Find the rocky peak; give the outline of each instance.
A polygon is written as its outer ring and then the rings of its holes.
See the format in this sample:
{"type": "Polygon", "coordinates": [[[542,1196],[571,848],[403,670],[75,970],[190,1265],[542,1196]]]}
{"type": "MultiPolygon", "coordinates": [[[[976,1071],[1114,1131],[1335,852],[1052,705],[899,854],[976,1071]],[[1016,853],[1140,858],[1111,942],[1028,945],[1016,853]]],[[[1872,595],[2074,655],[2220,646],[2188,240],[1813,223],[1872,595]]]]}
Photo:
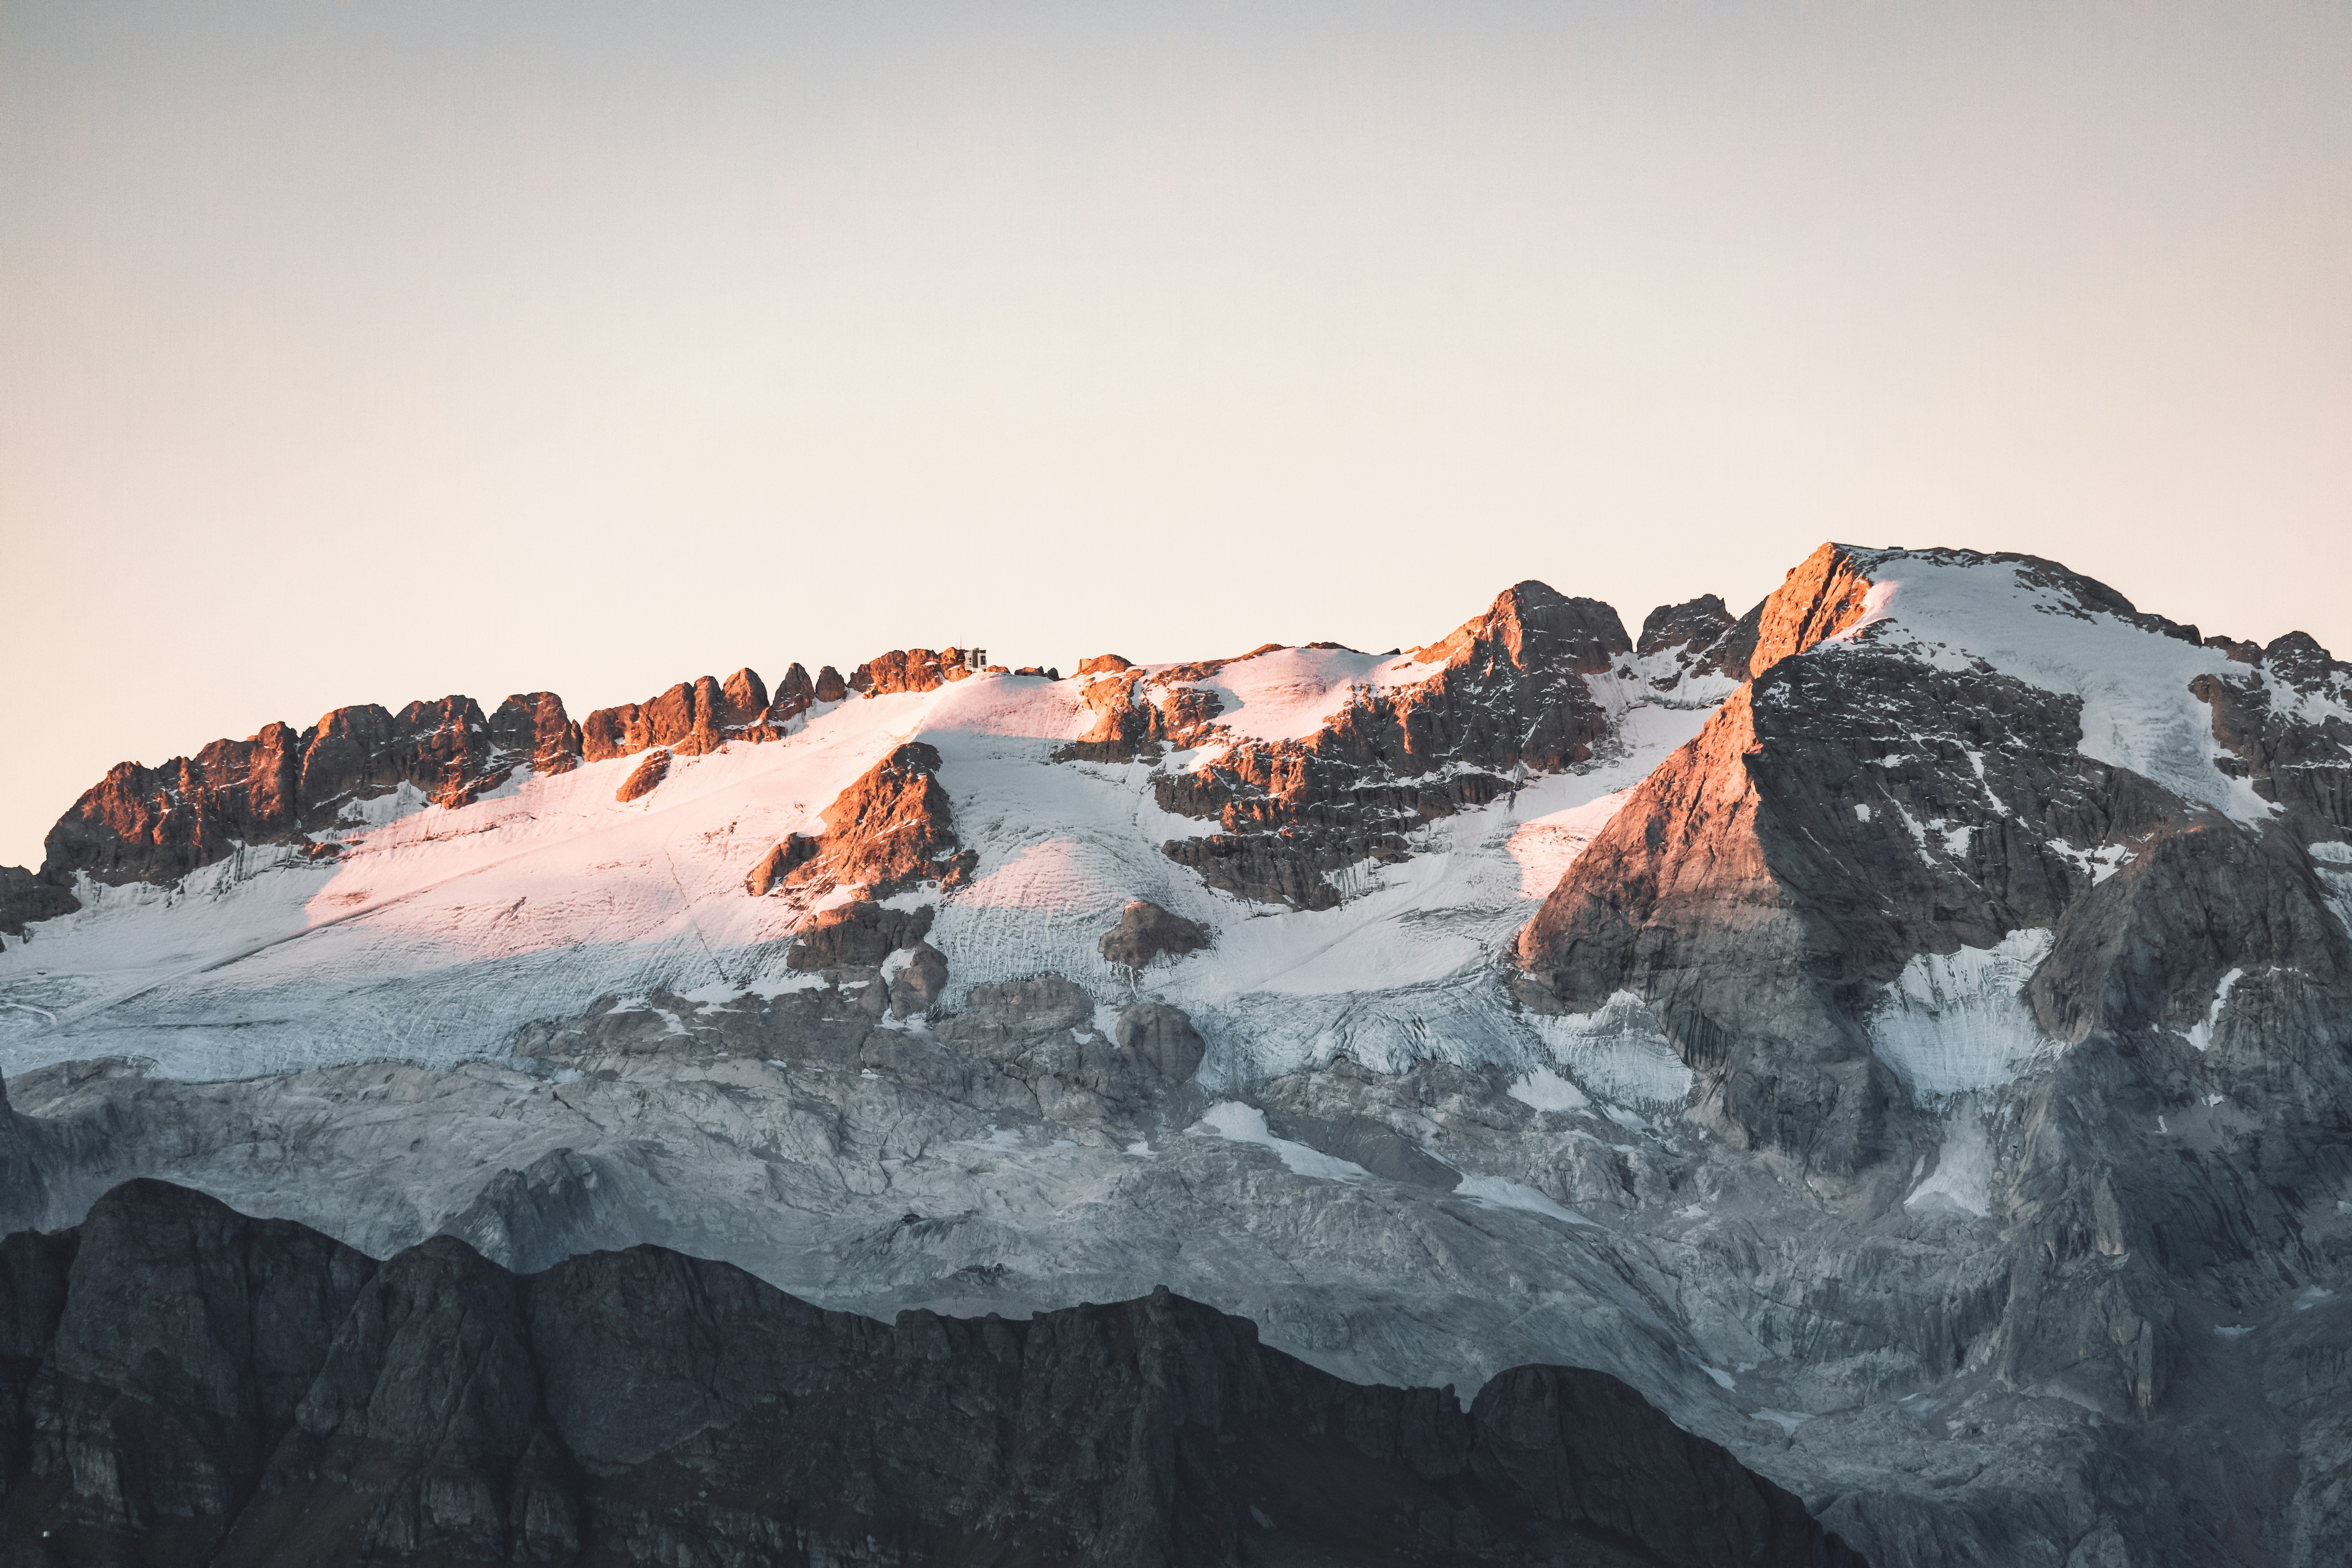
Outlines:
{"type": "Polygon", "coordinates": [[[1593,675],[1607,670],[1614,655],[1633,650],[1615,609],[1597,600],[1566,597],[1541,582],[1528,580],[1503,591],[1486,613],[1465,624],[1437,644],[1412,651],[1415,663],[1454,666],[1479,665],[1490,670],[1498,657],[1521,672],[1540,670],[1593,675]]]}
{"type": "Polygon", "coordinates": [[[1078,678],[1124,671],[1133,668],[1131,662],[1119,655],[1110,653],[1083,658],[1076,668],[1075,675],[1078,678]]]}
{"type": "MultiPolygon", "coordinates": [[[[1874,1054],[1866,1015],[1915,958],[1991,949],[2020,931],[2054,932],[2035,1008],[2053,1036],[2189,1026],[2231,967],[2291,989],[2277,934],[2294,931],[2302,973],[2336,974],[2339,930],[2299,846],[2344,834],[2352,796],[2352,723],[2294,708],[2257,672],[2145,677],[2133,723],[2192,722],[2189,692],[2208,701],[2223,773],[2250,778],[2294,842],[2216,810],[2223,778],[2183,773],[2168,785],[2105,758],[2136,742],[2108,718],[2095,755],[2084,748],[2083,696],[2040,665],[2027,667],[2056,688],[2009,673],[1966,646],[1971,617],[2003,605],[2015,622],[1986,634],[1992,648],[2039,637],[2129,674],[2139,635],[2197,644],[2189,627],[2137,611],[2120,595],[2045,561],[1949,551],[1865,552],[1825,545],[1765,604],[1751,682],[1648,778],[1571,866],[1518,941],[1523,998],[1537,1007],[1588,1014],[1622,990],[1637,995],[1705,1084],[1713,1113],[1734,1137],[1847,1171],[1903,1152],[1908,1097],[1874,1054]],[[1887,620],[1832,648],[1822,644],[1854,624],[1877,581],[1894,585],[1887,620]],[[2202,923],[2226,883],[2245,904],[2226,940],[2202,923]],[[2115,996],[2142,997],[2147,1015],[2118,1015],[2115,996]]],[[[2176,756],[2195,738],[2147,741],[2150,756],[2176,756]]],[[[2168,656],[2150,648],[2137,663],[2160,671],[2168,656]]]]}
{"type": "Polygon", "coordinates": [[[561,699],[554,693],[542,691],[509,696],[490,717],[488,730],[494,746],[503,755],[525,759],[535,774],[551,776],[570,771],[581,762],[579,726],[569,720],[561,699]]]}
{"type": "Polygon", "coordinates": [[[768,708],[767,721],[771,728],[779,727],[806,712],[816,700],[814,684],[803,666],[794,661],[776,686],[768,708]]]}
{"type": "Polygon", "coordinates": [[[685,756],[714,752],[730,740],[762,741],[781,731],[781,721],[771,726],[767,689],[757,674],[746,667],[722,683],[709,675],[678,684],[648,701],[594,710],[582,723],[582,743],[584,759],[593,763],[661,745],[685,756]]]}
{"type": "Polygon", "coordinates": [[[1719,596],[1710,594],[1676,605],[1657,606],[1645,617],[1634,649],[1643,658],[1675,649],[1704,650],[1714,646],[1738,623],[1719,596]]]}
{"type": "Polygon", "coordinates": [[[109,882],[143,880],[168,883],[247,844],[307,843],[309,834],[335,826],[347,806],[409,784],[445,808],[466,805],[525,765],[548,773],[569,769],[579,757],[576,732],[552,693],[510,696],[488,721],[474,700],[460,696],[412,703],[395,713],[373,703],[336,709],[303,732],[276,722],[244,741],[217,740],[193,757],[173,758],[156,769],[121,763],[64,816],[48,835],[44,877],[62,886],[78,871],[109,882]]]}
{"type": "Polygon", "coordinates": [[[2259,659],[2242,661],[2258,663],[2297,691],[2306,695],[2330,697],[2342,704],[2352,699],[2352,666],[2334,659],[2330,652],[2306,633],[2294,630],[2278,637],[2262,650],[2259,659]]]}
{"type": "Polygon", "coordinates": [[[1871,585],[1863,552],[1833,543],[1824,543],[1787,574],[1782,584],[1765,599],[1748,676],[1759,676],[1785,658],[1801,653],[1860,619],[1871,585]]]}

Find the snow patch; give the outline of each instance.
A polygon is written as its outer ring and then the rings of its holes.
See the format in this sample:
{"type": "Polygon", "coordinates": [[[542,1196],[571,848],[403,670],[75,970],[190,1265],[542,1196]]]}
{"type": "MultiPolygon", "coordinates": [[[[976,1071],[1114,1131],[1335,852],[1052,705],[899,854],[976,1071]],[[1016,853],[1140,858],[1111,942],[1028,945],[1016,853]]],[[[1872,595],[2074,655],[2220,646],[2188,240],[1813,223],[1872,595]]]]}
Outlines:
{"type": "Polygon", "coordinates": [[[1359,1164],[1323,1153],[1305,1144],[1276,1137],[1270,1132],[1264,1110],[1235,1101],[1223,1101],[1212,1106],[1187,1132],[1217,1136],[1232,1142],[1253,1144],[1271,1150],[1291,1172],[1305,1176],[1345,1182],[1369,1179],[1370,1173],[1359,1164]]]}
{"type": "Polygon", "coordinates": [[[1861,619],[1821,646],[1831,652],[1859,642],[1902,650],[1938,668],[1959,671],[1981,663],[2032,687],[2081,699],[2079,752],[2094,760],[2137,772],[2191,803],[2208,805],[2246,824],[2267,822],[2276,812],[2245,780],[2223,773],[2215,763],[2225,753],[2214,735],[2210,710],[2188,689],[2200,674],[2244,675],[2221,651],[2170,637],[2107,612],[2087,609],[2060,584],[2028,582],[2021,563],[1890,551],[1863,553],[1859,562],[1871,583],[1861,619]]]}
{"type": "Polygon", "coordinates": [[[1916,954],[1909,961],[1865,1022],[1877,1055],[1893,1068],[1916,1098],[1927,1103],[2011,1082],[2061,1047],[2041,1033],[2021,994],[2025,984],[2051,950],[2053,933],[2044,928],[2013,931],[1992,948],[1961,948],[1949,954],[1916,954]]]}
{"type": "Polygon", "coordinates": [[[1563,1206],[1531,1186],[1496,1176],[1465,1175],[1454,1191],[1455,1194],[1489,1206],[1511,1208],[1538,1214],[1575,1226],[1597,1227],[1597,1223],[1563,1206]]]}
{"type": "Polygon", "coordinates": [[[2204,1018],[2191,1027],[2187,1036],[2189,1043],[2200,1052],[2210,1050],[2212,1043],[2212,1034],[2233,986],[2244,976],[2245,971],[2239,967],[2234,967],[2221,978],[2216,994],[2204,1018]]]}
{"type": "Polygon", "coordinates": [[[1697,1080],[1658,1026],[1645,1002],[1631,992],[1619,991],[1599,1009],[1588,1015],[1530,1016],[1529,1022],[1570,1079],[1585,1090],[1603,1100],[1641,1106],[1675,1107],[1686,1101],[1697,1080]]]}
{"type": "Polygon", "coordinates": [[[1301,740],[1321,730],[1353,700],[1359,687],[1373,683],[1374,672],[1384,666],[1402,667],[1409,661],[1367,655],[1349,649],[1297,647],[1274,650],[1228,661],[1213,674],[1189,685],[1215,695],[1222,706],[1215,721],[1238,734],[1266,741],[1301,740]]]}
{"type": "Polygon", "coordinates": [[[1510,1096],[1539,1110],[1570,1111],[1587,1108],[1591,1102],[1588,1097],[1573,1085],[1549,1068],[1538,1067],[1513,1082],[1507,1091],[1510,1096]]]}
{"type": "Polygon", "coordinates": [[[1511,836],[1506,847],[1519,868],[1519,893],[1522,898],[1542,900],[1550,894],[1575,859],[1631,797],[1629,787],[1579,805],[1527,819],[1511,836]]]}
{"type": "Polygon", "coordinates": [[[1935,1171],[1905,1199],[1906,1205],[1927,1212],[1956,1211],[1981,1218],[1990,1216],[1990,1187],[1996,1159],[1982,1116],[1971,1100],[1964,1100],[1955,1104],[1945,1122],[1944,1137],[1935,1171]]]}

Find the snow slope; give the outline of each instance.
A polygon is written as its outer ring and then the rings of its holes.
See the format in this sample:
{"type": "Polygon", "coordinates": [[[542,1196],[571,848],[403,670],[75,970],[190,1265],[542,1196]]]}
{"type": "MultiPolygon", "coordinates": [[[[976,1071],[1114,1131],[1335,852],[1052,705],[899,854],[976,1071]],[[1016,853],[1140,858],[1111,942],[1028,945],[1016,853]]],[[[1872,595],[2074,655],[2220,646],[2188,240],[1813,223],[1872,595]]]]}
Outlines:
{"type": "Polygon", "coordinates": [[[1939,668],[1963,670],[1978,660],[2028,685],[2082,700],[2080,752],[2097,761],[2133,770],[2192,803],[2209,805],[2243,823],[2267,822],[2276,812],[2243,778],[2231,778],[2214,764],[2225,753],[2214,735],[2211,711],[2189,688],[2198,675],[2245,675],[2221,650],[2160,635],[2110,612],[2087,608],[2061,584],[2038,580],[2031,566],[1948,552],[1860,552],[1870,588],[1863,616],[1821,646],[1827,651],[1867,638],[1876,646],[1900,647],[1939,668]]]}
{"type": "MultiPolygon", "coordinates": [[[[1313,912],[1245,903],[1209,889],[1159,847],[1216,825],[1160,811],[1150,785],[1155,766],[1196,764],[1202,753],[1118,766],[1052,760],[1093,721],[1076,682],[985,674],[927,691],[853,700],[815,709],[787,739],[677,758],[660,788],[626,805],[614,792],[642,759],[623,756],[548,778],[523,774],[491,796],[450,811],[409,792],[368,803],[333,833],[341,858],[313,862],[280,847],[247,850],[173,887],[80,885],[84,907],[0,953],[0,1074],[64,1059],[130,1056],[166,1077],[226,1079],[384,1058],[432,1065],[503,1058],[524,1023],[578,1013],[601,997],[670,991],[705,1000],[793,983],[783,963],[795,913],[783,900],[749,898],[744,875],[785,834],[821,832],[824,806],[891,748],[918,737],[939,748],[958,834],[979,856],[970,883],[945,896],[923,888],[893,901],[940,906],[930,940],[950,960],[951,1006],[971,985],[1053,972],[1076,979],[1108,1005],[1148,993],[1187,1008],[1213,1045],[1203,1078],[1215,1082],[1345,1051],[1382,1068],[1430,1054],[1539,1063],[1545,1050],[1490,984],[1500,948],[1633,784],[1703,722],[1706,710],[1630,701],[1610,677],[1591,682],[1618,712],[1625,743],[1585,772],[1542,778],[1491,805],[1432,823],[1403,863],[1342,870],[1339,908],[1313,912]],[[1213,947],[1135,978],[1104,962],[1096,946],[1127,901],[1146,897],[1214,931],[1213,947]]],[[[1401,661],[1330,649],[1287,649],[1228,663],[1216,675],[1228,729],[1258,735],[1307,735],[1401,661]]]]}

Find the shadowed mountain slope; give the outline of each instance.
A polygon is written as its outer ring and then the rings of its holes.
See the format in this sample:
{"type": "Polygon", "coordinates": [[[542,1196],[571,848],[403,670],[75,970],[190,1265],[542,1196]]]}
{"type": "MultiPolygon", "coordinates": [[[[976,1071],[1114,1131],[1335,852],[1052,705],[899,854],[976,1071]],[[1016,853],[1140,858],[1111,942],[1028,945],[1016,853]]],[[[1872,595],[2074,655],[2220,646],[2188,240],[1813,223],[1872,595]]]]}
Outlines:
{"type": "Polygon", "coordinates": [[[1614,1378],[1560,1367],[1517,1367],[1492,1380],[1465,1413],[1448,1391],[1351,1385],[1258,1344],[1254,1326],[1169,1294],[1008,1321],[903,1313],[895,1325],[813,1308],[731,1268],[648,1247],[585,1256],[519,1278],[445,1237],[378,1263],[291,1222],[251,1220],[186,1189],[139,1182],[109,1193],[77,1230],[0,1241],[0,1561],[61,1564],[597,1563],[1476,1563],[1863,1568],[1787,1494],[1672,1425],[1614,1378]]]}

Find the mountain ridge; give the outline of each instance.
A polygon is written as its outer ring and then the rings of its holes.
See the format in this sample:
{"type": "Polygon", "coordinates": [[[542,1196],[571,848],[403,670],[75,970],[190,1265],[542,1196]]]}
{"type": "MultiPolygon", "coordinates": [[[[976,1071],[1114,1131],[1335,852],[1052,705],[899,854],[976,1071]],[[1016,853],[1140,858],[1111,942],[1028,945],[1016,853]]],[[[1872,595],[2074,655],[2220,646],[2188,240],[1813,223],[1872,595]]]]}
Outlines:
{"type": "Polygon", "coordinates": [[[451,1226],[509,1266],[652,1240],[734,1262],[804,1298],[844,1310],[1047,1310],[1165,1284],[1259,1321],[1266,1339],[1341,1376],[1469,1385],[1522,1360],[1603,1369],[1785,1486],[1877,1563],[2318,1564],[2347,1540],[2352,1433],[2328,1415],[2352,1320],[2352,669],[2296,635],[2261,648],[2158,617],[2056,563],[2020,554],[1827,544],[1745,616],[1706,597],[1654,610],[1634,638],[1613,611],[1523,584],[1437,642],[1379,656],[1312,644],[1175,666],[1090,658],[1068,681],[912,650],[754,738],[755,679],[690,683],[635,751],[507,779],[450,805],[403,774],[293,844],[241,845],[164,883],[74,878],[79,910],[34,917],[0,955],[0,1042],[26,1223],[68,1224],[114,1181],[154,1174],[294,1215],[383,1256],[451,1226]]]}

